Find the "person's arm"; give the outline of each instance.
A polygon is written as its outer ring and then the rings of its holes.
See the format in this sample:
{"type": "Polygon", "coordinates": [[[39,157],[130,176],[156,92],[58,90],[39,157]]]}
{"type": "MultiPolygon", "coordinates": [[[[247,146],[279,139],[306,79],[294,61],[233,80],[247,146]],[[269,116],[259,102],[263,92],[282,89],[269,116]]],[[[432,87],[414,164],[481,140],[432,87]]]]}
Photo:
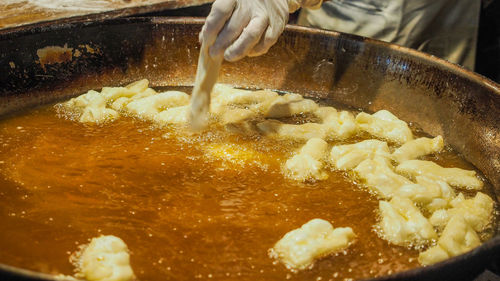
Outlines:
{"type": "Polygon", "coordinates": [[[277,40],[279,36],[283,31],[288,19],[289,13],[295,11],[301,7],[319,7],[323,0],[216,0],[213,4],[211,11],[207,18],[200,35],[200,42],[204,43],[209,49],[209,54],[212,58],[223,54],[225,59],[229,61],[235,61],[247,56],[257,56],[266,53],[269,49],[277,40]]]}

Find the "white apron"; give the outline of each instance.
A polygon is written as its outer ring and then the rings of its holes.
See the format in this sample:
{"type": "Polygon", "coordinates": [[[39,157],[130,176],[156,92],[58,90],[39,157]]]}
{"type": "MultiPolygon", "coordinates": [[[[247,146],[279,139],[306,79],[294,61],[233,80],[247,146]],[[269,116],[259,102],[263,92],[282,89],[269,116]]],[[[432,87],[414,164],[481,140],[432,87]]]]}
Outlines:
{"type": "Polygon", "coordinates": [[[299,17],[299,24],[302,25],[355,34],[398,44],[426,52],[464,66],[469,69],[474,69],[479,18],[481,0],[334,0],[325,2],[318,10],[303,9],[299,17]]]}

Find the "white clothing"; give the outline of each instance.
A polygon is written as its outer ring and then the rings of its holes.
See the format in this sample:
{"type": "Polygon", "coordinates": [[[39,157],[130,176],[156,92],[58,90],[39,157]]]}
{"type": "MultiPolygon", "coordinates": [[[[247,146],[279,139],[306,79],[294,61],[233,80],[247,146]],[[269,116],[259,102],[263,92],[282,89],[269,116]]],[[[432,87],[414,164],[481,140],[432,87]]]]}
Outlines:
{"type": "Polygon", "coordinates": [[[334,0],[325,2],[318,10],[303,9],[299,17],[299,24],[302,25],[355,34],[394,43],[412,48],[432,54],[452,62],[460,64],[470,69],[474,69],[480,7],[480,0],[334,0]]]}

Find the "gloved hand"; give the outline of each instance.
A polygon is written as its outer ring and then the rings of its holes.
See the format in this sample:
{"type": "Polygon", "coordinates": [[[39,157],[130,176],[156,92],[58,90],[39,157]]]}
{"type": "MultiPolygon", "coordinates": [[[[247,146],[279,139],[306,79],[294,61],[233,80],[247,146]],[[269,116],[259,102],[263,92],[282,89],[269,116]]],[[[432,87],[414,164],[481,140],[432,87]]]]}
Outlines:
{"type": "Polygon", "coordinates": [[[266,53],[269,49],[277,40],[279,36],[283,31],[288,19],[289,12],[293,12],[301,6],[312,6],[321,4],[322,0],[216,0],[213,4],[211,11],[200,34],[200,42],[204,43],[209,49],[209,56],[216,57],[223,54],[225,59],[229,61],[235,61],[247,56],[257,56],[266,53]]]}

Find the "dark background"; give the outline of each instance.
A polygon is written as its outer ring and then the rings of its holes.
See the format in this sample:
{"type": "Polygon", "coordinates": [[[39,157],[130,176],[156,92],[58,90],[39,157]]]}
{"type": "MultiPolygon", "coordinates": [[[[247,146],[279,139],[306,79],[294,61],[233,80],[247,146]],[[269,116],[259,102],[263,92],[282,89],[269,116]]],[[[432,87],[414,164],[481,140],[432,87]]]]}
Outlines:
{"type": "Polygon", "coordinates": [[[500,0],[485,0],[482,4],[482,9],[480,17],[479,35],[476,58],[476,67],[475,71],[499,83],[500,83],[500,0]]]}

